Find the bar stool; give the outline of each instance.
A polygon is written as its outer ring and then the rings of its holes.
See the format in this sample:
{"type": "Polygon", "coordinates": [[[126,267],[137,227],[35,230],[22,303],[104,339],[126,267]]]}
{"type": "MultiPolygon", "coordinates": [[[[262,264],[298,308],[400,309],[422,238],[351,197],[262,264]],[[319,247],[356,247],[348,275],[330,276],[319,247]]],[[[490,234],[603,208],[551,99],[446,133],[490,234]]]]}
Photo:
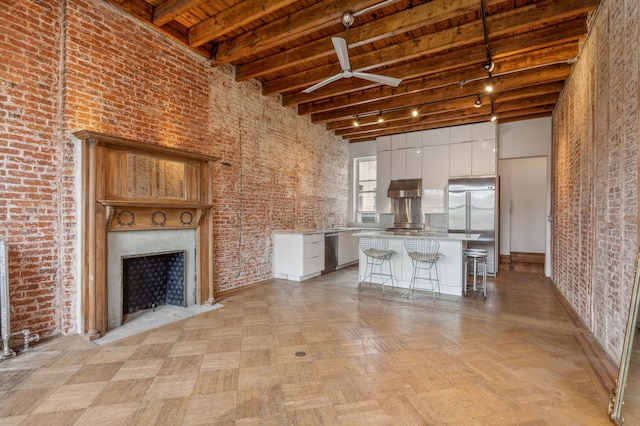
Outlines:
{"type": "Polygon", "coordinates": [[[423,280],[431,283],[432,295],[435,303],[436,298],[436,293],[435,288],[438,287],[438,293],[440,293],[439,277],[437,267],[437,262],[442,255],[439,251],[440,242],[426,239],[408,239],[403,241],[405,249],[412,260],[413,268],[412,276],[410,284],[410,288],[415,292],[416,280],[423,280]],[[429,278],[419,276],[421,270],[429,272],[429,278]],[[432,275],[433,270],[435,270],[435,279],[432,275]]]}
{"type": "Polygon", "coordinates": [[[481,249],[463,249],[464,263],[464,295],[466,298],[468,286],[472,286],[473,291],[478,291],[478,285],[477,278],[479,273],[478,268],[482,268],[482,286],[483,298],[486,299],[487,295],[487,284],[486,280],[487,270],[487,250],[481,249]],[[473,279],[470,283],[468,279],[469,274],[469,264],[473,264],[473,279]]]}
{"type": "Polygon", "coordinates": [[[368,277],[370,285],[375,277],[379,277],[383,278],[382,283],[383,295],[385,292],[385,283],[390,280],[393,289],[395,286],[390,260],[395,251],[388,249],[389,240],[381,237],[360,237],[359,242],[360,248],[365,255],[367,261],[363,278],[359,284],[366,282],[368,277]],[[382,265],[387,262],[389,273],[382,273],[382,265]],[[376,267],[378,271],[376,273],[376,267]]]}

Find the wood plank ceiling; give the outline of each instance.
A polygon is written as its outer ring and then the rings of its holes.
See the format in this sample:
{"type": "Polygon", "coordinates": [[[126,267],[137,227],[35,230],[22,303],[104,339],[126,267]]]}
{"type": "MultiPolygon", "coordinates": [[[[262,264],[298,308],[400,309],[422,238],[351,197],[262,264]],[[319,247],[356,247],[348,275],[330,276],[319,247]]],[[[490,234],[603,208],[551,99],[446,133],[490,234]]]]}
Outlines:
{"type": "Polygon", "coordinates": [[[600,0],[357,0],[351,1],[325,0],[105,0],[212,60],[212,65],[234,64],[238,82],[253,78],[261,81],[264,96],[280,96],[283,106],[297,106],[300,115],[309,115],[314,123],[323,123],[337,135],[354,142],[373,140],[379,136],[490,120],[493,114],[502,122],[549,116],[580,49],[580,45],[586,34],[588,23],[600,0]],[[346,29],[342,22],[345,13],[354,14],[354,22],[349,28],[349,56],[352,69],[402,79],[397,88],[355,78],[342,78],[308,94],[303,90],[342,71],[330,38],[345,37],[346,29]],[[490,80],[494,91],[489,93],[484,89],[490,80]],[[493,66],[491,73],[487,71],[489,61],[493,66]],[[473,107],[478,99],[482,106],[473,107]]]}

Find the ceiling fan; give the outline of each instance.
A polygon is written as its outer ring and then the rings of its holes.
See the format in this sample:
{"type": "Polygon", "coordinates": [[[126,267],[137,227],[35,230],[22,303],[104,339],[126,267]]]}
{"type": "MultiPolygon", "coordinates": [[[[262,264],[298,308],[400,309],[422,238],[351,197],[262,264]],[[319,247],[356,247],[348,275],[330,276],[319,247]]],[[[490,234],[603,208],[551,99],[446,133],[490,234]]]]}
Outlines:
{"type": "Polygon", "coordinates": [[[346,39],[336,37],[332,37],[332,41],[342,70],[341,72],[326,79],[304,90],[303,93],[310,93],[328,84],[343,78],[347,78],[356,77],[362,79],[396,87],[399,85],[402,80],[397,78],[362,72],[356,71],[352,71],[349,59],[348,50],[348,31],[354,19],[354,15],[346,12],[343,16],[342,21],[346,28],[346,39]]]}

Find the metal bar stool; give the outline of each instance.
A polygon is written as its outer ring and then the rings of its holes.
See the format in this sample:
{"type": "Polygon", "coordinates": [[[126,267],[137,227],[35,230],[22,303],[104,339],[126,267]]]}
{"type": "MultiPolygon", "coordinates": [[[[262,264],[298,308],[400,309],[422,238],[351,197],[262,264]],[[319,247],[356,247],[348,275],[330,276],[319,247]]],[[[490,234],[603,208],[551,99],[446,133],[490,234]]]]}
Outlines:
{"type": "Polygon", "coordinates": [[[389,240],[381,237],[361,237],[359,241],[360,248],[365,255],[367,261],[364,274],[363,279],[359,284],[366,282],[368,277],[370,285],[375,277],[382,277],[382,282],[383,295],[385,292],[385,283],[390,280],[393,289],[395,286],[390,260],[395,251],[388,249],[389,240]],[[387,262],[389,273],[382,273],[382,265],[387,262]]]}
{"type": "Polygon", "coordinates": [[[434,303],[436,299],[436,285],[438,289],[438,293],[440,293],[439,277],[438,273],[437,264],[438,260],[442,256],[439,252],[439,241],[424,239],[408,239],[404,241],[404,246],[409,256],[412,260],[413,265],[413,269],[410,287],[414,293],[417,280],[423,280],[431,283],[431,287],[434,303]],[[429,272],[429,278],[419,276],[420,270],[429,272]],[[435,269],[435,278],[433,278],[432,273],[435,269]]]}
{"type": "Polygon", "coordinates": [[[478,268],[481,268],[482,272],[482,286],[483,298],[486,299],[487,295],[487,284],[486,280],[487,272],[487,250],[481,249],[463,249],[464,261],[464,296],[466,297],[468,288],[471,286],[473,291],[479,291],[477,279],[479,271],[478,268]],[[473,268],[472,272],[473,278],[470,283],[468,279],[469,275],[469,264],[472,264],[473,268]]]}

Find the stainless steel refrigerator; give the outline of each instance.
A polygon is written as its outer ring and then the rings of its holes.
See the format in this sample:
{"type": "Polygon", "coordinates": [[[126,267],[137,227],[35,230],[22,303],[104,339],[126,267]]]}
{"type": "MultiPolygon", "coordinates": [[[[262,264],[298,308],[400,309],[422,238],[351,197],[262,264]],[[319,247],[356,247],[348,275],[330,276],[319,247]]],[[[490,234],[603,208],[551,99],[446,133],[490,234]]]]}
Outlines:
{"type": "Polygon", "coordinates": [[[486,249],[488,253],[487,260],[488,265],[487,270],[488,274],[493,275],[497,272],[497,226],[498,212],[497,208],[498,180],[494,177],[484,177],[480,178],[457,178],[448,180],[448,228],[450,233],[480,234],[480,239],[470,242],[470,247],[486,249]]]}

